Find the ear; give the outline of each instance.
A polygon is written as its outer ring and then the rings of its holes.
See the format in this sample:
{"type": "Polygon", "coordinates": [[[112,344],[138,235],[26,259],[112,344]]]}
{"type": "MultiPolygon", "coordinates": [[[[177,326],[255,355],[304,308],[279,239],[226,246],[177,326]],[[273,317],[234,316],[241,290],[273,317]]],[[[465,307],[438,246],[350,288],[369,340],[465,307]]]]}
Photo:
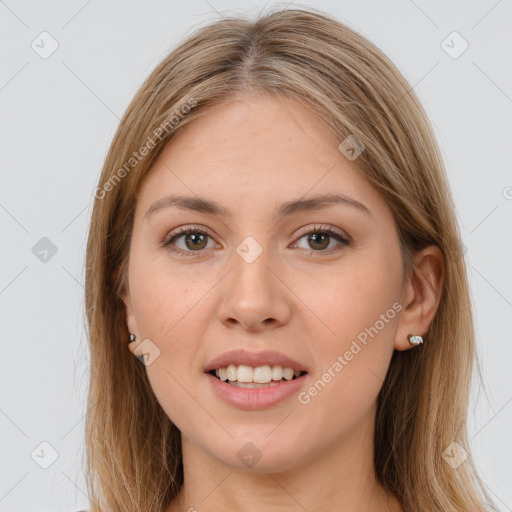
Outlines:
{"type": "Polygon", "coordinates": [[[403,308],[399,316],[397,334],[395,342],[395,349],[401,351],[415,347],[409,341],[409,334],[425,336],[436,313],[440,300],[443,287],[445,268],[443,253],[437,245],[429,245],[414,255],[412,268],[404,283],[401,301],[403,308]]]}
{"type": "MultiPolygon", "coordinates": [[[[128,284],[126,279],[121,291],[120,296],[124,304],[126,322],[127,328],[129,333],[136,335],[137,339],[132,342],[127,342],[127,346],[131,353],[135,355],[140,355],[136,350],[137,345],[139,345],[141,341],[139,338],[139,331],[135,317],[132,304],[130,292],[128,284]]],[[[114,282],[116,277],[119,270],[117,267],[114,272],[114,282]]]]}

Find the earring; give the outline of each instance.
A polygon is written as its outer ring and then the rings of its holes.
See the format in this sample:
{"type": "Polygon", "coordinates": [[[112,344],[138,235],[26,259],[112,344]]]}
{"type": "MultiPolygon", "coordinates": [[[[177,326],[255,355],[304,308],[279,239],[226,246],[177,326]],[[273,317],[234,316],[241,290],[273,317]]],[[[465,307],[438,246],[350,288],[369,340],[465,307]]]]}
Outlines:
{"type": "Polygon", "coordinates": [[[136,336],[135,335],[130,333],[129,337],[129,341],[130,343],[136,340],[136,336]]]}
{"type": "Polygon", "coordinates": [[[409,335],[409,341],[412,345],[416,345],[415,346],[423,343],[423,339],[422,336],[418,335],[409,335]]]}

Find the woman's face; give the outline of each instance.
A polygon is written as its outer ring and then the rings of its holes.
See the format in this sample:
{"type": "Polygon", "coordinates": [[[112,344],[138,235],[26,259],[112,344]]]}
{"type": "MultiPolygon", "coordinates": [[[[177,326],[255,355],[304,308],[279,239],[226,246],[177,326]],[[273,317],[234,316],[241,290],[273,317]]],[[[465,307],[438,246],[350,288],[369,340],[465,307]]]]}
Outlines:
{"type": "Polygon", "coordinates": [[[347,457],[360,457],[361,444],[354,439],[361,434],[370,443],[376,401],[394,349],[407,349],[407,341],[397,336],[402,298],[402,264],[398,237],[391,211],[381,196],[359,175],[333,139],[314,116],[294,101],[261,96],[219,106],[185,127],[159,157],[142,183],[136,208],[128,273],[129,290],[124,294],[129,331],[138,337],[129,349],[136,354],[146,353],[146,370],[154,393],[168,416],[182,432],[182,440],[199,450],[204,460],[234,467],[274,472],[312,461],[316,456],[342,449],[347,457]],[[279,380],[279,366],[308,372],[299,378],[255,390],[227,383],[206,372],[213,367],[228,367],[228,361],[236,365],[227,370],[227,377],[243,380],[279,380]],[[213,361],[234,350],[250,354],[245,360],[239,352],[223,360],[213,361]],[[344,196],[338,201],[319,201],[324,196],[344,196]],[[169,195],[183,198],[178,202],[165,201],[169,195]],[[284,363],[279,356],[294,360],[284,363]],[[193,233],[180,233],[185,227],[193,233]]]}

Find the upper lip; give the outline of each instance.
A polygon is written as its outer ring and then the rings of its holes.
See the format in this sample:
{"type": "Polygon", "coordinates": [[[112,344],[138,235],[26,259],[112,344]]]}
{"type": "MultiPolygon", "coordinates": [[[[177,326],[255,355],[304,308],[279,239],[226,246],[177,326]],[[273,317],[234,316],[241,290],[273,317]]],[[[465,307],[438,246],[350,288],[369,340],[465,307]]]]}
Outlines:
{"type": "Polygon", "coordinates": [[[263,366],[267,365],[272,366],[279,365],[286,368],[291,368],[297,371],[308,371],[305,366],[292,358],[275,351],[270,351],[250,352],[243,349],[235,349],[224,353],[215,358],[206,365],[205,372],[209,372],[216,369],[226,367],[230,364],[239,365],[246,365],[254,367],[263,366]]]}

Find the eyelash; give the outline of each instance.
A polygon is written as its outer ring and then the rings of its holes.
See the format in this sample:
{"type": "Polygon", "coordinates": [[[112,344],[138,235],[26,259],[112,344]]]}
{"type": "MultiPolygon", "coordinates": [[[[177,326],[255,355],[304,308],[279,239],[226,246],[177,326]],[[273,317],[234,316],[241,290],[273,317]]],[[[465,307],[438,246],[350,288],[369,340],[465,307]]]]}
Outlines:
{"type": "MultiPolygon", "coordinates": [[[[203,252],[203,250],[193,251],[181,249],[171,245],[180,237],[189,234],[196,234],[205,235],[213,239],[213,237],[205,230],[196,226],[185,226],[179,228],[172,233],[170,238],[166,242],[162,243],[164,247],[168,247],[172,251],[190,257],[198,256],[195,253],[203,252]]],[[[309,252],[322,256],[327,253],[329,255],[342,249],[346,246],[349,246],[351,242],[338,233],[322,225],[316,225],[307,231],[301,233],[297,241],[309,234],[322,234],[327,235],[337,240],[341,244],[337,247],[325,250],[316,250],[310,249],[309,252]]],[[[302,249],[307,251],[309,249],[302,249]]]]}

